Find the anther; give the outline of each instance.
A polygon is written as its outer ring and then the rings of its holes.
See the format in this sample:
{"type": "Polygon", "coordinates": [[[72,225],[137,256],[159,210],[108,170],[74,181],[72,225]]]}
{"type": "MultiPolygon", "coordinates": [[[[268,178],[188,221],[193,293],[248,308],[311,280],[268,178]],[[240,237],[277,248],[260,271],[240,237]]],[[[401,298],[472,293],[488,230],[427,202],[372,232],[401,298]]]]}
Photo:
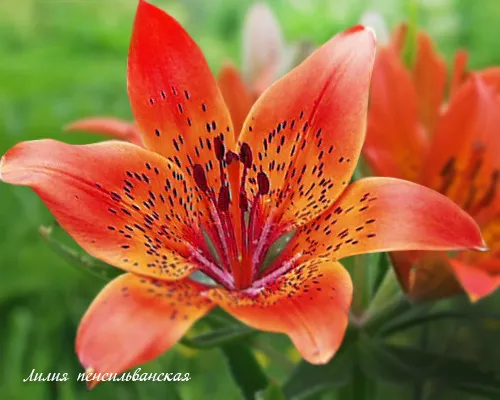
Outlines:
{"type": "Polygon", "coordinates": [[[269,179],[265,173],[261,171],[262,172],[259,172],[257,176],[257,180],[259,191],[259,195],[264,195],[269,193],[270,185],[269,179]]]}
{"type": "Polygon", "coordinates": [[[220,137],[215,137],[214,140],[214,150],[216,157],[218,161],[224,161],[225,147],[220,137]]]}
{"type": "Polygon", "coordinates": [[[204,169],[203,168],[200,164],[195,164],[193,168],[193,173],[194,179],[196,184],[201,190],[206,191],[208,190],[208,186],[204,169]]]}
{"type": "Polygon", "coordinates": [[[252,165],[253,160],[252,156],[252,152],[250,147],[247,143],[243,143],[241,146],[239,157],[240,157],[240,160],[246,168],[250,168],[252,165]]]}
{"type": "Polygon", "coordinates": [[[228,151],[226,154],[226,161],[227,165],[229,165],[234,161],[238,161],[239,159],[239,155],[231,151],[228,151]]]}
{"type": "Polygon", "coordinates": [[[227,186],[223,186],[220,190],[218,198],[218,207],[219,211],[226,212],[229,208],[230,198],[230,194],[229,189],[227,186]]]}
{"type": "Polygon", "coordinates": [[[245,212],[248,210],[248,201],[246,196],[245,193],[240,193],[239,206],[242,211],[245,212]]]}

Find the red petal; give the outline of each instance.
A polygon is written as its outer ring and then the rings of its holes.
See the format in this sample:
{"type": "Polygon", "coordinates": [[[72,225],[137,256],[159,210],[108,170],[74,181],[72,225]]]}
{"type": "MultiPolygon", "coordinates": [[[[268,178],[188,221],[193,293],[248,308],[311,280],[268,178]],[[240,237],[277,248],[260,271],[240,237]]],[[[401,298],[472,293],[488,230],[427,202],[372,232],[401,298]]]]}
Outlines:
{"type": "Polygon", "coordinates": [[[250,188],[253,193],[257,192],[257,174],[262,171],[268,175],[271,184],[270,205],[287,198],[282,204],[284,219],[299,224],[304,223],[327,208],[343,190],[343,183],[348,182],[355,168],[364,138],[368,92],[375,49],[375,41],[371,30],[358,26],[336,36],[317,50],[300,65],[270,87],[257,101],[245,123],[240,140],[249,144],[253,152],[254,166],[249,176],[250,188]]]}
{"type": "Polygon", "coordinates": [[[83,131],[101,134],[114,138],[130,142],[140,146],[143,146],[141,135],[134,123],[132,123],[109,117],[90,117],[73,122],[65,127],[65,130],[70,131],[83,131]]]}
{"type": "Polygon", "coordinates": [[[263,2],[256,2],[249,7],[247,13],[243,30],[243,58],[242,62],[244,70],[244,74],[252,92],[252,95],[255,101],[279,76],[285,60],[287,50],[285,46],[279,23],[274,15],[270,6],[263,2]]]}
{"type": "Polygon", "coordinates": [[[497,94],[499,94],[500,92],[500,67],[491,67],[483,70],[478,73],[481,78],[485,83],[487,85],[497,94]]]}
{"type": "Polygon", "coordinates": [[[377,55],[373,73],[372,81],[367,134],[363,152],[370,166],[377,175],[389,176],[414,180],[420,175],[428,145],[428,139],[424,130],[420,128],[417,113],[416,92],[410,75],[403,65],[399,58],[391,49],[380,49],[377,55]]]}
{"type": "Polygon", "coordinates": [[[398,56],[401,56],[407,39],[408,31],[408,26],[406,23],[398,24],[392,33],[391,42],[388,46],[395,51],[398,56]]]}
{"type": "MultiPolygon", "coordinates": [[[[80,324],[76,341],[76,351],[81,363],[87,370],[96,373],[120,373],[128,369],[156,358],[173,346],[197,320],[204,316],[213,306],[213,302],[199,295],[204,286],[188,280],[173,282],[163,282],[130,274],[124,274],[113,280],[101,291],[87,311],[80,324]]],[[[99,381],[90,381],[90,387],[95,386],[99,381]]]]}
{"type": "Polygon", "coordinates": [[[399,252],[391,254],[392,263],[401,278],[401,267],[409,268],[409,278],[407,286],[403,288],[412,300],[421,301],[440,299],[452,296],[462,292],[460,285],[457,281],[449,267],[449,259],[445,253],[435,252],[399,252]]]}
{"type": "Polygon", "coordinates": [[[55,216],[63,228],[90,254],[106,262],[129,271],[166,279],[174,279],[188,274],[193,267],[185,264],[183,256],[187,253],[186,243],[192,238],[196,229],[197,214],[190,209],[196,209],[197,196],[192,196],[195,192],[187,186],[183,176],[174,166],[161,156],[134,145],[123,142],[109,142],[80,146],[73,146],[50,140],[41,140],[21,143],[9,150],[2,160],[0,171],[2,180],[12,184],[29,186],[35,190],[55,216]]]}
{"type": "Polygon", "coordinates": [[[446,197],[428,188],[409,182],[391,178],[366,178],[351,184],[334,205],[322,215],[299,229],[288,250],[294,253],[300,252],[307,257],[325,257],[338,259],[357,254],[386,251],[421,250],[484,249],[484,244],[478,227],[473,219],[446,197]]]}
{"type": "Polygon", "coordinates": [[[444,93],[446,82],[446,66],[444,61],[440,55],[435,51],[433,44],[430,38],[426,33],[419,32],[417,42],[417,51],[413,74],[414,84],[417,94],[418,107],[420,120],[427,129],[428,132],[431,136],[440,112],[441,105],[443,101],[444,93]]]}
{"type": "Polygon", "coordinates": [[[454,95],[458,89],[465,81],[468,75],[467,67],[468,59],[468,54],[463,50],[458,50],[455,55],[453,68],[451,81],[450,88],[450,98],[454,95]]]}
{"type": "Polygon", "coordinates": [[[252,97],[243,80],[239,72],[232,63],[226,63],[222,68],[219,74],[218,83],[225,101],[229,109],[231,116],[235,135],[235,139],[237,139],[243,126],[244,121],[248,114],[253,103],[252,97]]]}
{"type": "Polygon", "coordinates": [[[219,288],[208,292],[208,296],[236,318],[257,329],[267,331],[287,334],[304,358],[310,363],[321,364],[328,362],[340,347],[348,322],[348,312],[352,298],[352,284],[349,274],[341,264],[332,261],[319,259],[307,262],[296,267],[267,286],[255,290],[256,293],[246,292],[233,293],[219,288]]]}
{"type": "Polygon", "coordinates": [[[452,259],[449,264],[455,275],[464,289],[467,293],[472,301],[475,301],[490,294],[500,286],[500,270],[495,274],[487,273],[489,272],[468,264],[456,259],[452,259]]]}
{"type": "Polygon", "coordinates": [[[498,209],[497,192],[496,188],[500,175],[500,137],[497,130],[500,125],[500,118],[498,102],[493,91],[475,76],[461,87],[453,97],[447,110],[439,122],[424,173],[424,184],[439,191],[452,199],[465,210],[474,215],[485,209],[491,209],[493,215],[498,209]]]}
{"type": "Polygon", "coordinates": [[[219,176],[218,168],[214,165],[217,161],[213,152],[213,139],[221,134],[227,147],[234,150],[234,137],[229,113],[213,76],[200,49],[176,20],[158,8],[142,0],[139,4],[134,25],[128,61],[128,89],[132,110],[147,147],[171,159],[190,176],[193,164],[200,164],[207,169],[208,184],[212,186],[219,176]]]}

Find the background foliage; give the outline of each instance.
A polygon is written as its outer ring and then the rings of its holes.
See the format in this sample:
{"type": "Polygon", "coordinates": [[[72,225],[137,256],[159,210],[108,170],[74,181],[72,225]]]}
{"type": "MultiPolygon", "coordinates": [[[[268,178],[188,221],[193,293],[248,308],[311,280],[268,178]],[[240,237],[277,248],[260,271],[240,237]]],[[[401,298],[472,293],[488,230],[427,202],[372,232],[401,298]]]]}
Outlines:
{"type": "MultiPolygon", "coordinates": [[[[1,184],[0,189],[0,390],[4,399],[95,399],[108,398],[133,399],[165,398],[172,399],[238,399],[241,395],[231,377],[223,352],[218,349],[197,350],[181,345],[156,361],[144,366],[144,370],[154,372],[174,371],[191,372],[191,382],[172,385],[154,382],[102,384],[89,394],[75,378],[81,370],[74,354],[73,343],[79,319],[104,282],[73,268],[42,240],[37,227],[54,221],[43,205],[30,190],[1,184]],[[64,383],[22,383],[34,367],[39,372],[69,371],[72,381],[64,383]]],[[[87,142],[95,139],[89,136],[65,134],[61,128],[72,120],[91,115],[111,115],[131,119],[125,80],[128,45],[136,4],[135,0],[18,0],[0,2],[0,154],[21,140],[50,137],[71,142],[87,142]]],[[[306,39],[318,45],[339,31],[356,23],[366,9],[380,11],[391,27],[417,10],[418,24],[432,34],[449,62],[456,47],[468,48],[473,68],[500,63],[500,52],[497,41],[500,36],[500,3],[496,0],[423,0],[419,2],[396,0],[269,0],[288,40],[306,39]]],[[[214,72],[227,57],[240,62],[241,25],[250,0],[158,0],[153,2],[178,18],[204,50],[214,72]]],[[[328,390],[317,399],[356,398],[368,392],[371,398],[444,398],[457,399],[458,392],[442,388],[447,378],[415,388],[414,381],[405,381],[404,369],[397,360],[384,358],[383,354],[357,347],[353,350],[374,358],[381,357],[387,365],[388,377],[373,375],[368,379],[356,382],[356,389],[328,390]],[[377,382],[385,378],[407,386],[377,382]]],[[[260,335],[252,340],[253,353],[272,380],[282,383],[301,359],[283,336],[260,335]]],[[[500,344],[498,322],[484,321],[486,328],[471,346],[470,331],[463,326],[458,329],[449,321],[444,325],[431,326],[443,336],[448,329],[455,340],[447,340],[448,349],[467,349],[484,364],[495,364],[495,353],[500,344]]],[[[351,372],[360,372],[350,362],[352,355],[343,352],[338,357],[343,357],[321,382],[341,386],[351,372]]],[[[321,374],[302,365],[285,387],[285,393],[299,392],[302,379],[313,376],[321,381],[321,374]]],[[[434,369],[459,374],[441,358],[441,364],[432,364],[434,369]]],[[[427,348],[443,348],[443,342],[435,343],[428,339],[427,348]]],[[[270,399],[279,398],[271,387],[264,396],[270,399]]],[[[416,340],[410,334],[397,339],[401,342],[416,340]]],[[[499,302],[497,296],[488,300],[493,306],[499,302]]],[[[421,360],[428,368],[434,360],[421,360]]],[[[433,336],[419,334],[419,341],[433,336]]],[[[225,349],[236,355],[240,349],[225,349]]],[[[484,398],[491,398],[491,392],[484,392],[484,398]]],[[[467,373],[461,379],[466,384],[467,373]]],[[[202,322],[196,329],[205,328],[202,322]]]]}

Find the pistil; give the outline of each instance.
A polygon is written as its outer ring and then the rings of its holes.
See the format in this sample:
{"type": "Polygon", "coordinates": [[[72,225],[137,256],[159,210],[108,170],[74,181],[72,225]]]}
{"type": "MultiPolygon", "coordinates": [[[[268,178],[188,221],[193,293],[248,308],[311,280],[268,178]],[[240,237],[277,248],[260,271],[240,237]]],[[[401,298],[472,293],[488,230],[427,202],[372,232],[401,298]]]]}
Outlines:
{"type": "Polygon", "coordinates": [[[264,172],[257,173],[256,181],[258,189],[250,200],[246,186],[250,170],[253,164],[252,152],[248,144],[242,143],[239,154],[227,151],[221,138],[217,136],[214,140],[214,152],[219,163],[220,181],[220,187],[217,194],[208,185],[204,169],[201,165],[197,164],[193,168],[196,185],[206,195],[210,212],[212,226],[204,227],[213,242],[221,265],[221,269],[199,253],[194,255],[203,267],[206,273],[226,287],[238,290],[243,290],[251,287],[261,271],[259,267],[263,261],[273,239],[283,232],[275,226],[275,216],[274,212],[268,213],[268,207],[264,207],[264,198],[270,193],[270,181],[264,172]]]}

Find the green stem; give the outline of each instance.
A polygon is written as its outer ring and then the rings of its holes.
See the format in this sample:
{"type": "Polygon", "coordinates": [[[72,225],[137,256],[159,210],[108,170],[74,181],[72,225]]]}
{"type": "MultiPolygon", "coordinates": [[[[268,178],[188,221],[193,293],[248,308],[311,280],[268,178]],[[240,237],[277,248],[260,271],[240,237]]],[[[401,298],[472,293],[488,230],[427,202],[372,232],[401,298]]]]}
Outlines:
{"type": "Polygon", "coordinates": [[[458,319],[473,318],[477,320],[484,319],[489,319],[500,320],[500,314],[478,315],[472,315],[469,313],[449,311],[441,311],[430,314],[416,315],[410,316],[407,318],[399,319],[389,324],[384,328],[383,333],[385,335],[389,335],[397,331],[403,330],[432,321],[442,319],[458,319]]]}
{"type": "Polygon", "coordinates": [[[356,316],[361,316],[363,312],[365,304],[367,303],[367,299],[369,295],[368,290],[369,290],[367,276],[366,271],[367,267],[366,263],[368,255],[357,255],[354,259],[352,279],[355,290],[354,290],[352,306],[350,311],[356,316]]]}
{"type": "Polygon", "coordinates": [[[371,333],[376,333],[380,331],[386,324],[395,318],[407,311],[411,308],[411,304],[405,295],[401,293],[398,297],[389,302],[383,307],[372,313],[367,315],[364,321],[363,326],[364,331],[371,333]]]}
{"type": "Polygon", "coordinates": [[[372,315],[376,314],[379,310],[384,308],[389,303],[393,301],[401,295],[399,283],[394,272],[392,268],[389,268],[386,273],[379,287],[366,312],[365,319],[370,319],[372,315]]]}

